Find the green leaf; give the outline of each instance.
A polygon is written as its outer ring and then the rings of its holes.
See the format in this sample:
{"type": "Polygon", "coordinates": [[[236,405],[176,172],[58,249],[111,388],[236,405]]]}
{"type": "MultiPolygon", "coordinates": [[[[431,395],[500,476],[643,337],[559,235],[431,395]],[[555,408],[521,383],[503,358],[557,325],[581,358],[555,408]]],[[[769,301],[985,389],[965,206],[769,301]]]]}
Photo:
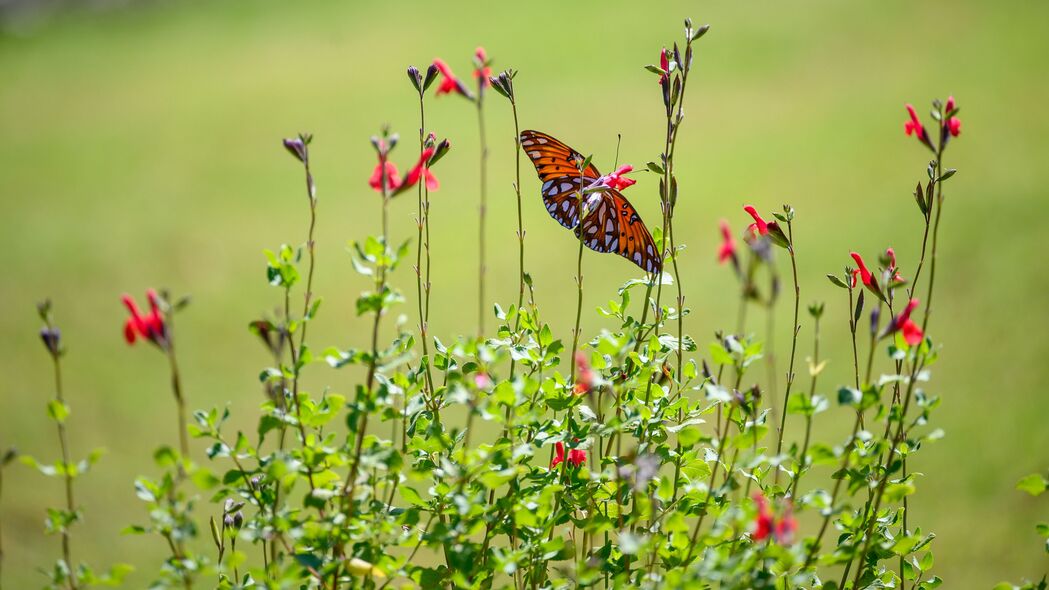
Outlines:
{"type": "Polygon", "coordinates": [[[1016,486],[1019,490],[1024,491],[1033,496],[1037,496],[1043,493],[1049,486],[1049,482],[1046,478],[1039,474],[1030,474],[1019,481],[1016,486]]]}
{"type": "Polygon", "coordinates": [[[58,423],[64,423],[70,412],[69,407],[59,400],[51,400],[47,405],[48,416],[50,417],[58,423]]]}

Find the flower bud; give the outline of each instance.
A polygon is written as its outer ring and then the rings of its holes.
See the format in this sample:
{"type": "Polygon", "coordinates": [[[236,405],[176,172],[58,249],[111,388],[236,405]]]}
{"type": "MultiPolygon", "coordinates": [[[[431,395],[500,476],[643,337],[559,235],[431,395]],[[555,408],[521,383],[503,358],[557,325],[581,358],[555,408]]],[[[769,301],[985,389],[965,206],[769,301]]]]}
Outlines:
{"type": "Polygon", "coordinates": [[[61,350],[60,346],[61,332],[57,327],[45,327],[41,329],[40,334],[42,341],[52,356],[58,356],[61,350]]]}
{"type": "Polygon", "coordinates": [[[308,150],[307,145],[311,136],[307,135],[301,135],[296,138],[284,139],[283,144],[286,149],[301,162],[305,163],[308,158],[308,150]]]}
{"type": "Polygon", "coordinates": [[[417,67],[413,66],[409,66],[407,69],[407,74],[410,81],[413,86],[418,92],[422,92],[422,80],[420,72],[417,67]]]}

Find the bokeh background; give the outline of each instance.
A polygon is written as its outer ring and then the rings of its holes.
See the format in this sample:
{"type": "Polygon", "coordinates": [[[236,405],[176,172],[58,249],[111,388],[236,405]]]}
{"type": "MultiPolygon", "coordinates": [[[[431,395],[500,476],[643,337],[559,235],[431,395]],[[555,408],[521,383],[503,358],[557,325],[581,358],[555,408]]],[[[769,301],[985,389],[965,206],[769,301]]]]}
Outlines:
{"type": "MultiPolygon", "coordinates": [[[[315,347],[365,342],[352,302],[365,281],[352,271],[346,241],[377,231],[380,202],[365,184],[375,160],[367,139],[386,122],[408,139],[417,129],[417,104],[403,70],[441,56],[463,75],[476,45],[486,46],[498,69],[516,67],[522,125],[555,133],[609,169],[621,133],[620,161],[639,165],[656,158],[662,145],[662,109],[655,77],[641,69],[678,37],[684,15],[713,26],[699,46],[678,153],[681,190],[677,227],[688,247],[682,259],[691,333],[702,343],[735,318],[736,290],[730,270],[715,263],[718,218],[743,229],[743,201],[767,210],[794,204],[803,301],[827,300],[826,351],[833,351],[823,394],[849,379],[844,296],[823,277],[844,267],[850,248],[869,256],[893,245],[908,275],[916,263],[922,223],[909,193],[924,175],[928,153],[902,131],[907,101],[925,115],[930,99],[954,94],[962,109],[963,133],[948,149],[947,165],[961,170],[948,184],[932,335],[946,346],[930,389],[945,400],[933,418],[948,434],[910,467],[923,473],[910,520],[935,533],[936,568],[952,588],[981,588],[1004,579],[1041,575],[1048,561],[1032,526],[1047,507],[1013,488],[1017,478],[1049,464],[1046,265],[1049,230],[1040,217],[1046,200],[1049,4],[1030,2],[609,2],[220,2],[184,1],[48,5],[44,12],[15,10],[8,0],[0,40],[0,375],[0,444],[51,460],[58,452],[44,407],[52,391],[48,357],[38,341],[34,302],[50,295],[69,351],[65,364],[73,443],[80,453],[103,446],[109,454],[78,487],[87,520],[75,530],[74,555],[98,565],[124,560],[139,567],[127,586],[144,588],[165,549],[154,539],[121,536],[121,528],[146,519],[130,485],[136,474],[152,474],[151,450],[176,439],[165,362],[154,350],[124,344],[119,294],[156,286],[194,295],[178,333],[186,393],[193,407],[229,406],[245,427],[262,397],[256,377],[268,358],[245,326],[277,305],[279,293],[266,284],[262,249],[305,240],[307,211],[300,168],[278,143],[299,130],[316,133],[313,151],[320,202],[316,291],[326,299],[311,337],[315,347]]],[[[435,335],[474,331],[477,138],[473,107],[455,96],[429,102],[429,122],[455,146],[437,171],[443,187],[433,196],[435,335]]],[[[37,587],[58,548],[59,539],[42,534],[44,507],[61,503],[61,485],[17,464],[7,470],[2,504],[7,550],[5,577],[11,588],[37,587]]],[[[569,339],[573,307],[574,241],[544,212],[532,170],[525,165],[527,257],[545,316],[569,339]]],[[[487,105],[491,140],[490,289],[493,300],[509,303],[516,295],[512,123],[506,102],[493,93],[487,105]]],[[[637,270],[620,258],[586,254],[587,309],[603,304],[637,270]]],[[[655,179],[643,174],[628,194],[650,225],[659,217],[655,179]]],[[[310,386],[348,391],[354,375],[317,365],[310,386]]],[[[393,204],[394,236],[413,236],[414,197],[393,204]]],[[[851,420],[843,410],[822,414],[824,438],[834,441],[851,420]]],[[[787,352],[791,305],[784,297],[778,310],[777,356],[787,352]]],[[[615,327],[592,312],[583,318],[588,332],[615,327]]],[[[394,279],[413,295],[412,270],[405,266],[394,279]]],[[[804,325],[799,358],[808,355],[811,325],[804,325]]],[[[411,147],[394,152],[402,167],[414,160],[411,147]]],[[[750,328],[763,329],[763,315],[753,314],[750,328]]]]}

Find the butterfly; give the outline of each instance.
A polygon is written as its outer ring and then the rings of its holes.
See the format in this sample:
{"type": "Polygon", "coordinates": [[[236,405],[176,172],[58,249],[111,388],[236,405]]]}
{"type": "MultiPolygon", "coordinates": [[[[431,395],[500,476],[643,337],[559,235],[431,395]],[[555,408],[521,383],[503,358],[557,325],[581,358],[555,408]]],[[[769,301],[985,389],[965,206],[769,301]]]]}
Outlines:
{"type": "Polygon", "coordinates": [[[526,129],[520,135],[521,146],[534,165],[542,185],[541,192],[546,208],[552,217],[565,227],[574,230],[577,237],[582,233],[584,244],[592,250],[603,253],[614,252],[629,260],[648,273],[661,272],[662,259],[653,239],[636,210],[618,190],[607,188],[583,198],[599,197],[598,203],[590,207],[580,229],[578,211],[579,193],[600,179],[602,175],[591,163],[580,171],[579,166],[585,159],[580,153],[548,134],[526,129]]]}

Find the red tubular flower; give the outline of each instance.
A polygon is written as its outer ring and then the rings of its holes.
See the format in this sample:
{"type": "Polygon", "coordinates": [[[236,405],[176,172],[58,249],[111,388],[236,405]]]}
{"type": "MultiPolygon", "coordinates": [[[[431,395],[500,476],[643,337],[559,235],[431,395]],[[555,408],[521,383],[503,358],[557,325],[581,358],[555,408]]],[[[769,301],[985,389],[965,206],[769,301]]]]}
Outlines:
{"type": "Polygon", "coordinates": [[[918,299],[911,299],[905,308],[892,322],[891,327],[893,332],[897,331],[901,332],[906,343],[910,346],[914,346],[920,343],[923,339],[924,335],[921,329],[910,317],[913,311],[919,303],[918,299]]]}
{"type": "Polygon", "coordinates": [[[438,58],[433,61],[433,65],[439,70],[443,78],[436,91],[437,95],[457,93],[469,98],[470,94],[461,80],[455,76],[448,65],[442,60],[438,58]]]}
{"type": "Polygon", "coordinates": [[[850,283],[851,288],[856,288],[857,284],[857,278],[860,273],[860,269],[854,269],[852,272],[851,281],[851,285],[850,283]]]}
{"type": "Polygon", "coordinates": [[[142,314],[133,298],[128,294],[124,294],[121,299],[131,315],[124,324],[124,336],[128,344],[132,344],[140,337],[161,346],[165,343],[166,330],[162,314],[159,305],[159,298],[155,290],[149,289],[146,294],[150,305],[150,311],[147,315],[142,314]]]}
{"type": "Polygon", "coordinates": [[[858,266],[858,270],[863,284],[868,287],[871,287],[873,282],[873,276],[865,264],[861,256],[856,252],[851,252],[850,255],[854,260],[858,266]]]}
{"type": "Polygon", "coordinates": [[[769,234],[768,225],[760,216],[752,205],[748,205],[743,208],[754,220],[754,223],[748,226],[747,231],[751,236],[759,235],[764,236],[769,234]]]}
{"type": "Polygon", "coordinates": [[[718,251],[718,262],[723,263],[736,257],[736,245],[732,235],[730,227],[727,220],[722,219],[720,222],[720,230],[722,237],[722,243],[718,251]]]}
{"type": "Polygon", "coordinates": [[[618,169],[611,173],[603,176],[599,179],[598,183],[614,190],[623,190],[636,183],[636,180],[623,177],[634,170],[632,165],[621,165],[618,169]]]}
{"type": "Polygon", "coordinates": [[[669,63],[669,52],[665,47],[661,50],[660,57],[660,67],[665,73],[661,74],[659,78],[659,84],[663,84],[667,82],[670,68],[669,63]]]}
{"type": "Polygon", "coordinates": [[[427,190],[432,191],[436,191],[439,187],[439,183],[437,179],[427,166],[429,160],[436,148],[430,147],[423,150],[417,163],[409,172],[405,179],[403,186],[408,187],[414,186],[418,182],[420,178],[424,178],[427,190]]]}
{"type": "Polygon", "coordinates": [[[385,191],[391,192],[397,189],[402,184],[395,164],[384,159],[384,157],[380,156],[380,161],[376,166],[369,180],[369,186],[379,192],[383,192],[384,188],[383,183],[385,174],[385,191]]]}
{"type": "Polygon", "coordinates": [[[772,536],[777,543],[784,544],[791,544],[798,527],[797,521],[794,517],[791,509],[788,505],[782,516],[777,520],[771,509],[768,500],[759,492],[755,492],[752,497],[757,505],[758,511],[755,517],[752,538],[756,541],[763,541],[772,536]]]}
{"type": "Polygon", "coordinates": [[[491,85],[490,79],[491,73],[491,69],[488,65],[488,61],[484,47],[478,47],[475,52],[475,64],[474,77],[480,80],[480,82],[483,87],[487,87],[491,85]]]}
{"type": "Polygon", "coordinates": [[[759,491],[752,496],[758,508],[754,523],[755,529],[751,537],[756,541],[762,541],[768,538],[775,528],[774,516],[772,513],[767,500],[759,491]]]}
{"type": "Polygon", "coordinates": [[[912,104],[907,103],[905,106],[909,114],[910,120],[905,123],[905,132],[908,136],[915,134],[920,140],[924,132],[924,128],[919,119],[916,111],[912,104]]]}
{"type": "Polygon", "coordinates": [[[573,393],[576,395],[584,395],[590,392],[593,388],[596,382],[596,378],[585,353],[581,352],[576,352],[575,361],[577,369],[576,376],[576,382],[573,387],[573,393]]]}
{"type": "MultiPolygon", "coordinates": [[[[586,459],[586,451],[578,449],[573,449],[568,452],[568,464],[573,467],[579,467],[585,463],[586,459]]],[[[557,442],[555,445],[555,456],[551,463],[551,469],[565,461],[565,446],[563,442],[557,442]]]]}
{"type": "Polygon", "coordinates": [[[956,104],[953,96],[950,96],[945,106],[945,112],[948,116],[946,123],[946,128],[952,136],[956,137],[960,134],[961,122],[956,116],[950,116],[950,113],[956,110],[956,104]]]}

